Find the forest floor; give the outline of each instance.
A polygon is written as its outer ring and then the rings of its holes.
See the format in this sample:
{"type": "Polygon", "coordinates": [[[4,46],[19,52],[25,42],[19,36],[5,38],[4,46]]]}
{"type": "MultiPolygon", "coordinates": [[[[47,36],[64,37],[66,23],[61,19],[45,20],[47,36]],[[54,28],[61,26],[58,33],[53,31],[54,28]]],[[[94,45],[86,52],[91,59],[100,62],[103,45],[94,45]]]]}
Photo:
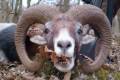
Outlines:
{"type": "MultiPolygon", "coordinates": [[[[35,72],[30,72],[26,69],[25,68],[23,65],[19,64],[16,61],[15,63],[1,64],[0,65],[0,80],[62,80],[62,79],[64,75],[65,74],[58,71],[49,64],[51,63],[45,63],[45,64],[47,68],[43,67],[45,68],[41,71],[36,72],[34,73],[35,72]]],[[[74,80],[120,80],[120,36],[113,36],[113,39],[111,48],[111,52],[109,56],[110,56],[111,60],[112,61],[106,64],[109,65],[110,68],[104,69],[106,68],[102,68],[95,72],[91,74],[85,74],[80,72],[80,70],[78,73],[78,70],[74,70],[72,73],[71,79],[74,80]]]]}

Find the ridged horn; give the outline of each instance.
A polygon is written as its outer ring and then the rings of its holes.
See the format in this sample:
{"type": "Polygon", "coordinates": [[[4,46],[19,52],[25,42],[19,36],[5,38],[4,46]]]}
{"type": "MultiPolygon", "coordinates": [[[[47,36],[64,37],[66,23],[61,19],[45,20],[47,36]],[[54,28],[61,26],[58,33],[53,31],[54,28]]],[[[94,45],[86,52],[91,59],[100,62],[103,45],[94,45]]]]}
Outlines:
{"type": "Polygon", "coordinates": [[[18,20],[16,33],[15,34],[15,43],[18,55],[21,61],[25,66],[27,68],[32,71],[36,71],[40,68],[40,64],[43,64],[40,62],[38,62],[34,60],[32,60],[28,57],[27,52],[25,46],[26,33],[28,28],[33,24],[35,23],[39,23],[43,24],[48,21],[52,19],[54,15],[55,16],[57,14],[59,14],[59,11],[56,7],[44,5],[37,5],[39,6],[34,6],[27,9],[23,12],[19,20],[18,20]]]}
{"type": "MultiPolygon", "coordinates": [[[[107,56],[108,56],[110,50],[111,42],[111,27],[110,23],[108,19],[102,10],[96,7],[91,5],[85,4],[86,5],[76,6],[72,7],[66,14],[69,16],[71,16],[76,20],[82,23],[83,25],[88,24],[92,25],[92,28],[96,30],[98,33],[100,37],[99,40],[100,38],[100,43],[101,43],[99,52],[95,53],[99,55],[96,57],[94,62],[92,63],[90,63],[88,62],[83,65],[82,68],[83,71],[88,73],[91,72],[95,71],[100,68],[105,61],[107,56]]],[[[98,43],[97,45],[99,45],[98,43]]]]}

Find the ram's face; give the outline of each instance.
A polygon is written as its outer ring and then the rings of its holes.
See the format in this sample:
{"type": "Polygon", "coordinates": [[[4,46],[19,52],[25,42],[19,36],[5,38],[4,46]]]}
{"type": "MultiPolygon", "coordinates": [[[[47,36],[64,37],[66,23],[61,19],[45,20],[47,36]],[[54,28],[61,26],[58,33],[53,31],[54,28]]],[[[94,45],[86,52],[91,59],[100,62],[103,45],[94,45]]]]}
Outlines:
{"type": "Polygon", "coordinates": [[[74,64],[75,60],[75,56],[76,50],[74,49],[77,49],[80,45],[80,43],[82,35],[81,32],[82,34],[81,26],[82,28],[81,24],[73,21],[67,20],[60,20],[56,21],[48,22],[46,25],[46,31],[45,29],[46,34],[46,36],[45,34],[47,41],[48,39],[48,47],[53,49],[55,52],[57,57],[61,57],[63,56],[67,58],[68,59],[67,63],[64,63],[60,60],[59,60],[55,63],[54,64],[55,67],[59,70],[63,72],[66,72],[70,70],[74,67],[75,63],[74,64]]]}

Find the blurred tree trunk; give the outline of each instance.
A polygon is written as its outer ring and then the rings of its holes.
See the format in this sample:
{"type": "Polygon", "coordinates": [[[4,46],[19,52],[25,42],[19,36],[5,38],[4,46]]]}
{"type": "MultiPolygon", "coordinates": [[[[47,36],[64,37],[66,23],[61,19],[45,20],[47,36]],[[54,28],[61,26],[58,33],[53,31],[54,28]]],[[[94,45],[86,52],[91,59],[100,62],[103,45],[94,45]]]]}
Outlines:
{"type": "Polygon", "coordinates": [[[17,22],[18,18],[18,17],[21,13],[22,9],[22,0],[0,0],[0,22],[17,22]]]}
{"type": "Polygon", "coordinates": [[[60,0],[60,2],[58,4],[59,8],[61,12],[65,12],[69,9],[70,5],[69,4],[70,0],[60,0]]]}
{"type": "Polygon", "coordinates": [[[40,4],[41,0],[38,0],[37,5],[40,4]]]}
{"type": "Polygon", "coordinates": [[[15,4],[15,0],[10,0],[10,5],[12,10],[13,10],[15,5],[13,4],[15,4]]]}
{"type": "Polygon", "coordinates": [[[22,0],[16,0],[15,9],[14,8],[14,13],[12,21],[16,23],[18,20],[20,13],[21,15],[22,9],[22,0]]]}
{"type": "Polygon", "coordinates": [[[78,0],[77,6],[78,5],[79,5],[81,0],[78,0]]]}
{"type": "Polygon", "coordinates": [[[119,27],[119,20],[118,15],[116,15],[113,20],[112,25],[113,32],[114,34],[118,34],[120,32],[119,27]]]}
{"type": "Polygon", "coordinates": [[[103,0],[102,6],[101,7],[104,12],[107,13],[107,0],[103,0]]]}
{"type": "Polygon", "coordinates": [[[119,27],[119,34],[120,32],[120,10],[118,10],[118,15],[117,13],[118,17],[119,27]]]}
{"type": "Polygon", "coordinates": [[[27,7],[28,9],[31,5],[30,6],[31,0],[27,0],[27,7]]]}
{"type": "Polygon", "coordinates": [[[0,22],[6,22],[7,21],[8,23],[9,19],[9,15],[11,10],[10,9],[9,5],[7,4],[9,4],[9,0],[0,0],[0,22]]]}

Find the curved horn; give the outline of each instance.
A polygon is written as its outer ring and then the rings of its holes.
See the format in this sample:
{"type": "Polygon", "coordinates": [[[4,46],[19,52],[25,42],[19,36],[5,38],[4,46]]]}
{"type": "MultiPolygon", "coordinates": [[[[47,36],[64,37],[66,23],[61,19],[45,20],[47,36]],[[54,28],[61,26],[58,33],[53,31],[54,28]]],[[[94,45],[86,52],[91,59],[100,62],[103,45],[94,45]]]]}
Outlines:
{"type": "MultiPolygon", "coordinates": [[[[94,6],[90,5],[85,4],[87,5],[77,6],[76,6],[70,9],[67,13],[67,15],[72,16],[73,16],[74,19],[80,22],[84,25],[84,24],[88,24],[92,25],[93,29],[94,29],[99,33],[100,37],[99,40],[100,38],[100,43],[101,43],[99,52],[98,53],[97,51],[98,55],[93,63],[88,63],[88,62],[84,64],[82,68],[84,72],[91,72],[95,71],[105,62],[106,58],[107,57],[110,50],[111,40],[111,27],[110,23],[108,19],[105,15],[102,10],[94,6]]],[[[99,45],[98,43],[97,45],[99,45]]]]}
{"type": "Polygon", "coordinates": [[[28,69],[32,71],[36,71],[40,68],[40,64],[43,64],[39,62],[33,60],[33,61],[29,59],[28,55],[27,54],[27,53],[25,46],[25,42],[27,29],[30,28],[28,27],[35,23],[41,23],[43,24],[48,21],[51,20],[54,15],[59,14],[59,10],[55,7],[53,7],[45,5],[43,6],[44,5],[39,6],[41,5],[37,6],[34,6],[29,8],[25,11],[23,12],[19,20],[17,25],[17,29],[15,35],[15,43],[18,55],[21,61],[28,69]]]}

